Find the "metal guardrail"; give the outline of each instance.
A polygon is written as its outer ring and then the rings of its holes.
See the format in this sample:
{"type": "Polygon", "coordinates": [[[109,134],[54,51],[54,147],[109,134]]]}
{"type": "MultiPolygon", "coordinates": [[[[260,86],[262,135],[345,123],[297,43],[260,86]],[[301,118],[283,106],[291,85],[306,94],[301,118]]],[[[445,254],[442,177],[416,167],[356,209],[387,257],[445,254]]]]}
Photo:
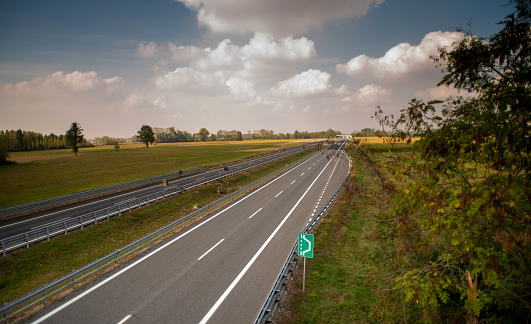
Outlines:
{"type": "Polygon", "coordinates": [[[66,289],[70,288],[75,289],[77,283],[96,273],[99,275],[101,270],[114,263],[117,264],[125,257],[136,253],[144,248],[150,248],[152,242],[163,240],[165,236],[170,236],[178,229],[184,228],[188,224],[200,219],[213,211],[221,208],[227,204],[242,197],[252,191],[299,164],[310,158],[311,156],[288,165],[283,168],[272,173],[267,176],[248,185],[171,223],[146,236],[123,247],[79,269],[73,271],[69,274],[8,304],[3,305],[0,309],[0,323],[4,323],[8,324],[10,319],[20,314],[26,310],[32,307],[43,303],[45,306],[50,297],[66,289]]]}
{"type": "MultiPolygon", "coordinates": [[[[11,207],[0,209],[0,220],[9,217],[26,214],[51,208],[76,202],[115,192],[133,188],[153,183],[159,182],[165,179],[169,179],[176,178],[182,175],[193,173],[201,170],[205,170],[205,168],[199,168],[184,170],[177,172],[167,174],[129,182],[81,192],[64,196],[11,207]]],[[[288,148],[286,152],[295,153],[309,145],[311,146],[315,143],[310,143],[292,148],[288,148]]],[[[258,156],[268,155],[273,153],[266,153],[258,156]]],[[[230,161],[230,163],[234,163],[240,160],[230,161]]]]}
{"type": "MultiPolygon", "coordinates": [[[[296,241],[275,283],[254,323],[256,324],[271,323],[276,313],[280,308],[282,298],[287,291],[289,280],[293,278],[293,273],[298,264],[299,259],[298,252],[298,241],[296,241]]],[[[350,171],[340,187],[332,197],[313,219],[307,224],[302,233],[312,233],[316,227],[327,214],[337,199],[341,194],[344,188],[345,183],[350,179],[351,174],[350,171]]],[[[350,164],[348,169],[350,170],[351,160],[349,156],[347,155],[350,164]]]]}
{"type": "Polygon", "coordinates": [[[79,216],[56,222],[38,228],[33,230],[6,238],[0,240],[0,250],[4,257],[7,252],[25,247],[30,249],[30,245],[42,241],[49,241],[51,237],[59,235],[67,235],[69,231],[77,230],[79,229],[83,230],[85,226],[98,223],[98,221],[109,220],[109,218],[132,210],[169,197],[208,183],[234,175],[259,166],[305,150],[303,147],[298,149],[287,151],[282,154],[276,155],[272,158],[267,160],[250,164],[239,168],[235,168],[220,175],[202,178],[189,184],[178,186],[170,187],[159,192],[121,202],[110,207],[79,216]]]}
{"type": "Polygon", "coordinates": [[[99,196],[144,185],[160,181],[164,179],[173,178],[177,177],[182,174],[189,174],[200,170],[204,170],[204,168],[198,168],[196,169],[182,170],[182,173],[177,172],[159,176],[138,180],[116,185],[90,190],[64,196],[31,203],[2,209],[0,209],[0,219],[1,219],[17,215],[21,215],[47,209],[54,207],[72,203],[99,196]]]}

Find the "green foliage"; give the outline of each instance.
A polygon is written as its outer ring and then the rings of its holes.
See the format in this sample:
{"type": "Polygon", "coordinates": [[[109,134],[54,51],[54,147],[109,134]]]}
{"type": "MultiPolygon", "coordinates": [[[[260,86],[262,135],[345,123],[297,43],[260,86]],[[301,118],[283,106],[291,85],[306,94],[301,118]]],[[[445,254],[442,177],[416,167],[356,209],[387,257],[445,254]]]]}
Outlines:
{"type": "Polygon", "coordinates": [[[140,138],[140,142],[144,143],[146,146],[148,149],[150,142],[152,145],[155,140],[155,136],[153,130],[150,126],[146,125],[142,125],[141,129],[137,132],[137,133],[140,138]]]}
{"type": "Polygon", "coordinates": [[[7,163],[7,159],[10,156],[6,149],[2,146],[0,146],[0,164],[5,164],[7,163]]]}
{"type": "Polygon", "coordinates": [[[5,130],[7,131],[0,130],[0,146],[4,148],[8,152],[25,151],[42,150],[66,148],[66,145],[63,134],[58,136],[52,133],[48,135],[42,135],[44,134],[28,131],[23,131],[19,128],[17,131],[11,130],[5,130]]]}
{"type": "Polygon", "coordinates": [[[198,134],[199,136],[199,140],[202,141],[207,141],[209,138],[210,132],[205,128],[201,128],[198,134]]]}
{"type": "Polygon", "coordinates": [[[65,140],[68,146],[72,148],[72,150],[77,157],[79,146],[81,144],[84,142],[84,137],[82,133],[83,129],[82,130],[77,122],[73,122],[70,127],[66,132],[65,136],[65,140]]]}
{"type": "Polygon", "coordinates": [[[377,114],[381,124],[393,126],[393,136],[390,141],[411,141],[411,134],[419,135],[421,139],[413,144],[413,151],[406,159],[392,155],[387,167],[399,179],[405,181],[407,187],[394,196],[393,217],[399,220],[393,235],[407,271],[397,279],[396,287],[403,290],[407,300],[418,300],[422,305],[468,322],[505,320],[525,323],[531,310],[531,160],[531,94],[529,85],[531,45],[531,5],[529,0],[513,1],[516,5],[516,12],[502,21],[503,29],[488,40],[469,36],[451,49],[441,48],[435,62],[444,68],[446,73],[440,84],[471,92],[475,96],[468,98],[447,98],[439,116],[436,108],[441,102],[425,102],[414,98],[396,122],[377,114]]]}

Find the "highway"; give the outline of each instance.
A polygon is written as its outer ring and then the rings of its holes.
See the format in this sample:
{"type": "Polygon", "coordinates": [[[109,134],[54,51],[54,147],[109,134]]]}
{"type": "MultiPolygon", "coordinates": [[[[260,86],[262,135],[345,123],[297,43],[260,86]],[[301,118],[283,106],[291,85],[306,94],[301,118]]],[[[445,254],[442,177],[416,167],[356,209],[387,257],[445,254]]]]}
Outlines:
{"type": "MultiPolygon", "coordinates": [[[[0,240],[20,234],[25,233],[37,228],[45,226],[52,223],[78,217],[82,215],[107,208],[117,203],[140,197],[156,192],[161,192],[164,188],[161,183],[158,183],[128,190],[67,205],[6,220],[0,221],[0,240]]],[[[224,166],[210,169],[194,174],[188,175],[168,181],[168,187],[179,187],[204,178],[225,173],[224,166]]],[[[243,161],[229,165],[229,171],[234,169],[243,167],[250,164],[269,160],[279,155],[289,154],[289,150],[253,159],[243,161]]],[[[307,146],[314,146],[313,142],[307,146]]]]}
{"type": "MultiPolygon", "coordinates": [[[[315,154],[303,163],[247,195],[124,264],[109,272],[27,319],[28,323],[253,323],[261,308],[297,238],[297,234],[334,194],[348,174],[350,160],[343,154],[339,154],[334,150],[326,150],[315,154]]],[[[318,257],[318,242],[316,242],[316,257],[318,257]]]]}

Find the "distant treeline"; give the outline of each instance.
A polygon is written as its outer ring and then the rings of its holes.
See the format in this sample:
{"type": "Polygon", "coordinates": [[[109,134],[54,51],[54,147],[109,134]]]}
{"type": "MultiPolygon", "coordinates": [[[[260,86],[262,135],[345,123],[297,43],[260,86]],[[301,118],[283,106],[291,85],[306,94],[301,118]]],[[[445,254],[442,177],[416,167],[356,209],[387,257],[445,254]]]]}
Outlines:
{"type": "MultiPolygon", "coordinates": [[[[341,132],[330,129],[326,131],[312,132],[305,131],[301,132],[297,130],[292,133],[281,133],[275,134],[273,130],[268,130],[264,129],[253,131],[248,131],[247,134],[242,134],[242,132],[237,130],[220,130],[215,133],[211,133],[203,127],[198,133],[191,134],[185,131],[177,130],[173,127],[167,128],[160,128],[154,127],[155,141],[158,143],[183,142],[204,141],[237,141],[259,139],[299,139],[322,138],[332,138],[342,133],[341,132]]],[[[139,141],[138,136],[133,136],[131,141],[135,142],[139,141]]]]}
{"type": "MultiPolygon", "coordinates": [[[[7,152],[43,150],[54,149],[63,149],[68,148],[63,134],[59,135],[52,134],[46,135],[31,131],[24,131],[20,130],[0,130],[0,149],[7,152]]],[[[86,141],[81,146],[91,146],[86,141]]]]}
{"type": "Polygon", "coordinates": [[[368,137],[383,136],[385,135],[383,131],[375,129],[369,128],[365,128],[359,131],[356,131],[351,134],[351,136],[356,137],[368,137]]]}

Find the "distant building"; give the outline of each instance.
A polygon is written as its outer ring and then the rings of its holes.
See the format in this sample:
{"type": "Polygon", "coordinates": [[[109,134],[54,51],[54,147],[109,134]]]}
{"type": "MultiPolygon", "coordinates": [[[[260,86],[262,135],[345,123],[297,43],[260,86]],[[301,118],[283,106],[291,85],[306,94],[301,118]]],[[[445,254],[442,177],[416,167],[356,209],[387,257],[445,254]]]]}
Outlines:
{"type": "Polygon", "coordinates": [[[351,139],[351,135],[336,135],[336,137],[334,138],[339,139],[351,139]]]}

